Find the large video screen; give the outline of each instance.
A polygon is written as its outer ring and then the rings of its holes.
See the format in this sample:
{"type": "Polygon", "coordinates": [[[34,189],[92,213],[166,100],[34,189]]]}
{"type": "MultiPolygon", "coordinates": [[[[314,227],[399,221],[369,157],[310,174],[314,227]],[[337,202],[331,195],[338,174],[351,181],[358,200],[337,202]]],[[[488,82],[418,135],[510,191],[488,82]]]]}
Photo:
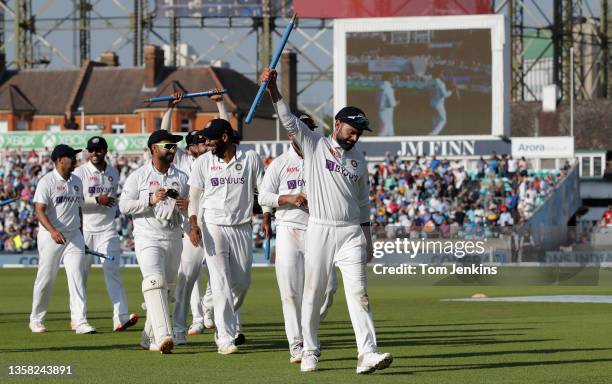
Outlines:
{"type": "Polygon", "coordinates": [[[377,141],[385,137],[416,137],[423,139],[430,137],[471,137],[475,139],[509,136],[510,65],[509,28],[504,15],[467,15],[463,16],[437,16],[337,19],[334,23],[334,111],[351,104],[363,108],[369,117],[374,132],[367,134],[366,140],[377,141]]]}
{"type": "Polygon", "coordinates": [[[354,105],[363,109],[370,120],[374,131],[369,135],[380,136],[476,135],[490,135],[492,130],[492,54],[490,29],[448,29],[440,30],[383,31],[371,32],[346,32],[346,101],[348,105],[354,105]]]}

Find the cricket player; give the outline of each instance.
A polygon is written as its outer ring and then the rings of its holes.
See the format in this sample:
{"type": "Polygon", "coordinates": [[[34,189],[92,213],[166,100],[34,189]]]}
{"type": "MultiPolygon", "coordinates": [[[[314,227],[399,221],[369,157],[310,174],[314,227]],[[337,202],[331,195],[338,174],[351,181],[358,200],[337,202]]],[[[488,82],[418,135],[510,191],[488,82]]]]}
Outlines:
{"type": "Polygon", "coordinates": [[[295,116],[291,114],[276,85],[276,71],[266,69],[259,80],[269,82],[268,87],[279,118],[303,152],[304,158],[304,169],[309,210],[309,219],[305,239],[305,269],[304,292],[302,303],[302,330],[304,338],[304,349],[301,362],[301,372],[318,371],[319,340],[317,335],[320,322],[320,310],[324,303],[326,288],[334,265],[338,266],[342,274],[347,304],[357,343],[358,355],[357,373],[364,374],[387,368],[394,359],[390,353],[377,353],[376,339],[366,286],[366,263],[374,256],[370,228],[369,185],[366,159],[359,151],[352,149],[364,130],[370,130],[368,121],[364,113],[357,107],[345,107],[336,114],[334,130],[330,138],[312,131],[295,116]]]}
{"type": "Polygon", "coordinates": [[[380,85],[378,93],[378,98],[379,118],[382,125],[379,136],[395,136],[393,116],[394,110],[399,103],[395,97],[393,88],[391,84],[388,80],[384,80],[380,85]]]}
{"type": "Polygon", "coordinates": [[[207,139],[209,151],[195,161],[189,181],[190,193],[189,219],[190,223],[190,239],[195,246],[204,244],[213,297],[216,342],[219,354],[232,354],[238,351],[237,345],[244,343],[245,337],[237,328],[239,321],[238,312],[244,300],[251,281],[252,251],[252,226],[251,219],[254,202],[255,188],[260,189],[263,178],[263,165],[257,153],[251,150],[243,151],[234,142],[233,130],[229,122],[223,119],[213,119],[202,132],[207,139]],[[204,224],[201,232],[197,222],[200,201],[204,204],[204,224]]]}
{"type": "MultiPolygon", "coordinates": [[[[193,245],[188,236],[183,236],[183,250],[178,275],[173,316],[174,328],[174,345],[186,344],[186,332],[190,335],[195,335],[203,333],[205,326],[213,327],[212,291],[210,287],[210,278],[207,279],[206,295],[200,299],[202,265],[205,260],[204,249],[193,245]],[[193,320],[192,324],[187,330],[187,319],[188,303],[190,303],[193,320]]],[[[190,131],[186,137],[186,150],[178,148],[174,161],[175,165],[182,171],[189,175],[195,159],[207,151],[206,140],[201,131],[190,131]]],[[[183,93],[176,92],[162,120],[161,129],[171,131],[172,110],[183,100],[183,93]]],[[[220,114],[227,118],[222,95],[214,95],[209,98],[217,104],[220,114]]],[[[183,225],[184,232],[189,233],[189,225],[187,219],[183,225]]],[[[202,212],[198,212],[198,219],[201,225],[202,212]]],[[[208,269],[205,270],[208,278],[208,269]]]]}
{"type": "MultiPolygon", "coordinates": [[[[289,342],[290,362],[296,364],[301,363],[303,344],[301,321],[301,308],[304,280],[304,241],[305,233],[308,223],[308,212],[304,173],[303,153],[293,140],[290,149],[272,161],[266,170],[261,191],[259,191],[259,200],[262,205],[276,209],[276,252],[275,269],[281,298],[286,334],[289,342]]],[[[324,304],[320,311],[322,319],[331,305],[337,286],[336,271],[332,269],[328,285],[326,289],[324,304]]],[[[312,130],[316,129],[316,125],[310,116],[303,114],[299,118],[312,130]]],[[[270,223],[271,213],[264,213],[264,221],[270,223]]],[[[294,136],[288,134],[290,141],[294,136]]]]}
{"type": "MultiPolygon", "coordinates": [[[[94,136],[88,140],[87,147],[89,161],[76,169],[74,173],[80,178],[83,184],[84,199],[83,212],[83,225],[85,244],[89,249],[114,257],[114,260],[102,259],[106,288],[113,307],[113,331],[122,331],[136,324],[138,320],[136,313],[128,314],[128,305],[120,274],[120,260],[121,250],[119,237],[116,229],[115,220],[118,214],[117,201],[117,191],[119,179],[119,173],[117,169],[107,164],[105,159],[108,149],[108,144],[102,136],[94,136]]],[[[87,255],[90,266],[92,261],[92,255],[87,255]]]]}
{"type": "Polygon", "coordinates": [[[447,123],[447,119],[445,105],[445,100],[452,95],[452,91],[447,90],[445,83],[441,79],[444,75],[444,71],[440,71],[438,75],[432,79],[430,91],[431,97],[431,103],[436,115],[433,116],[432,123],[432,131],[429,135],[439,135],[442,131],[447,123]]]}
{"type": "Polygon", "coordinates": [[[131,214],[134,219],[135,252],[143,276],[142,289],[147,311],[145,326],[142,335],[141,346],[152,351],[159,351],[163,354],[171,353],[174,346],[168,299],[174,292],[182,249],[182,226],[188,203],[188,176],[173,165],[178,142],[182,141],[182,136],[172,134],[166,130],[157,130],[150,135],[147,143],[152,159],[132,173],[127,179],[119,203],[120,211],[125,214],[131,214]]]}
{"type": "Polygon", "coordinates": [[[43,324],[61,261],[65,266],[69,290],[71,319],[76,334],[86,334],[95,333],[96,329],[88,323],[86,313],[86,274],[88,267],[82,230],[83,185],[80,178],[73,174],[76,164],[76,155],[81,151],[61,143],[53,149],[51,156],[55,169],[42,177],[38,183],[33,200],[37,217],[40,225],[37,239],[39,256],[38,270],[33,290],[33,299],[29,327],[34,334],[48,331],[43,324]]]}

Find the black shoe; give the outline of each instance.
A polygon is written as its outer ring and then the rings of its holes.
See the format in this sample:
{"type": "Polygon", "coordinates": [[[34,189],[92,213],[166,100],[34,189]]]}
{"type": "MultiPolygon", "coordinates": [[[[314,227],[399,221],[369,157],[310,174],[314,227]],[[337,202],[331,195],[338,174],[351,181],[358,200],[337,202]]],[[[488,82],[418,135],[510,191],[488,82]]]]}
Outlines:
{"type": "Polygon", "coordinates": [[[236,336],[234,343],[237,346],[245,344],[246,340],[244,334],[240,333],[236,336]]]}

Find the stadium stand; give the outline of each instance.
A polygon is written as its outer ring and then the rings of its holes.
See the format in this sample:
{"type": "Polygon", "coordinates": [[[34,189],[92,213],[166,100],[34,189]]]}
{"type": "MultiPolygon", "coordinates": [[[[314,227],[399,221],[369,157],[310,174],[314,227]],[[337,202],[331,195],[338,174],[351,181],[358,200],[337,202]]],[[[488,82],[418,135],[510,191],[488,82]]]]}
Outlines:
{"type": "MultiPolygon", "coordinates": [[[[560,170],[546,171],[531,169],[527,161],[493,153],[489,159],[481,158],[475,170],[466,170],[458,161],[424,157],[419,157],[414,160],[402,160],[387,153],[382,163],[375,165],[370,175],[371,189],[371,217],[375,233],[378,238],[397,236],[407,236],[413,238],[460,237],[469,238],[498,235],[510,226],[526,222],[568,172],[569,163],[560,170]]],[[[39,178],[53,168],[49,158],[49,151],[29,152],[3,150],[0,154],[0,203],[16,199],[0,208],[0,252],[21,252],[36,249],[37,223],[31,201],[39,178]]],[[[120,187],[129,174],[149,158],[145,150],[142,156],[110,155],[110,163],[120,170],[120,187]]],[[[117,225],[124,250],[133,250],[132,221],[130,217],[118,216],[117,225]]],[[[259,231],[261,217],[255,217],[253,234],[255,247],[261,247],[263,240],[259,231]]],[[[264,163],[269,164],[272,158],[265,158],[264,163]]]]}

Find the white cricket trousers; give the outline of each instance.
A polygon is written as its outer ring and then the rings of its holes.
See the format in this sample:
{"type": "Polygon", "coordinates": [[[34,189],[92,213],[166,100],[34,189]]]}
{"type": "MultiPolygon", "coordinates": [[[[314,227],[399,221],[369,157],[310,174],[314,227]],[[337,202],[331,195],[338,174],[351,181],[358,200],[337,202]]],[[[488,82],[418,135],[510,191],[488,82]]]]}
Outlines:
{"type": "MultiPolygon", "coordinates": [[[[276,228],[276,255],[275,268],[282,305],[286,333],[289,345],[289,349],[303,342],[301,322],[302,302],[304,279],[304,250],[305,230],[280,224],[276,228]]],[[[323,303],[320,309],[321,320],[323,319],[332,303],[334,294],[338,284],[335,271],[332,267],[323,303]]]]}
{"type": "MultiPolygon", "coordinates": [[[[175,332],[186,332],[188,328],[187,325],[187,318],[189,306],[191,307],[193,322],[203,322],[203,301],[200,296],[201,284],[202,265],[205,258],[205,252],[203,247],[194,247],[187,235],[183,239],[183,248],[178,275],[175,297],[176,301],[175,303],[173,319],[175,332]]],[[[208,283],[206,291],[210,290],[208,283]]],[[[209,295],[211,302],[213,297],[209,295]]],[[[209,274],[207,268],[205,273],[209,274]]]]}
{"type": "Polygon", "coordinates": [[[217,346],[232,344],[237,334],[239,318],[238,312],[244,300],[251,281],[252,253],[252,226],[250,222],[234,226],[220,226],[207,223],[203,228],[203,239],[206,249],[206,258],[210,276],[210,280],[213,296],[214,318],[216,328],[217,346]]]}
{"type": "MultiPolygon", "coordinates": [[[[135,236],[135,253],[143,278],[143,280],[152,275],[159,275],[163,276],[169,291],[169,298],[173,296],[177,278],[182,248],[182,242],[180,238],[169,240],[153,240],[139,236],[135,236]]],[[[144,331],[153,339],[153,332],[150,319],[147,313],[144,331]]],[[[159,343],[162,340],[154,340],[159,343]]]]}
{"type": "Polygon", "coordinates": [[[432,105],[437,115],[435,113],[432,119],[432,130],[431,135],[439,135],[444,128],[447,122],[447,118],[444,100],[442,100],[432,105]]]}
{"type": "MultiPolygon", "coordinates": [[[[101,259],[103,268],[107,292],[113,308],[113,324],[123,324],[129,320],[128,306],[127,299],[122,283],[120,272],[120,262],[121,250],[119,238],[116,232],[102,233],[97,233],[85,232],[85,245],[91,250],[102,253],[109,256],[113,256],[115,260],[101,259]]],[[[89,266],[94,260],[92,255],[86,255],[89,260],[89,266]]]]}
{"type": "Polygon", "coordinates": [[[394,108],[379,108],[379,119],[382,124],[382,130],[378,136],[395,136],[393,116],[394,112],[394,108]]]}
{"type": "Polygon", "coordinates": [[[63,232],[66,244],[57,244],[53,239],[50,233],[46,231],[39,231],[37,239],[39,256],[38,270],[34,285],[33,292],[32,312],[30,316],[30,321],[44,321],[60,265],[62,261],[66,271],[70,301],[71,321],[77,326],[87,322],[86,287],[87,279],[88,261],[84,253],[84,241],[81,231],[63,232]]]}
{"type": "Polygon", "coordinates": [[[345,294],[350,317],[355,332],[358,354],[377,351],[375,331],[366,288],[366,256],[365,252],[366,240],[360,225],[334,226],[319,224],[311,218],[306,233],[305,252],[305,278],[302,308],[302,324],[304,340],[304,351],[319,352],[318,330],[320,323],[320,310],[324,304],[326,288],[335,263],[342,275],[345,294]]]}
{"type": "Polygon", "coordinates": [[[204,315],[206,312],[213,311],[213,300],[212,291],[210,283],[210,277],[208,268],[204,263],[201,268],[193,288],[190,301],[190,305],[192,314],[192,323],[204,322],[204,315]],[[202,272],[205,273],[207,280],[204,295],[201,295],[202,289],[202,272]]]}

